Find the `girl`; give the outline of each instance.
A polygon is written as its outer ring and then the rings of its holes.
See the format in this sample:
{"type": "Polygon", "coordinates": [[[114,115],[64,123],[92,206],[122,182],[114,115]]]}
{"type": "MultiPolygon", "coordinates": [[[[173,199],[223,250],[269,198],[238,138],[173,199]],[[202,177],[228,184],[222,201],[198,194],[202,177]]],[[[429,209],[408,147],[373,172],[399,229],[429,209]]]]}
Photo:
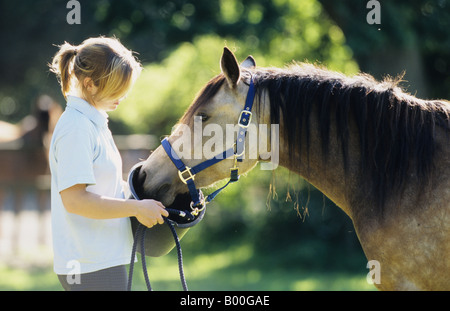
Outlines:
{"type": "Polygon", "coordinates": [[[67,43],[63,44],[55,56],[51,65],[51,71],[57,74],[67,105],[65,111],[59,120],[53,134],[49,155],[51,174],[51,201],[54,256],[54,270],[65,290],[126,290],[127,276],[125,264],[129,263],[133,239],[129,217],[134,216],[143,224],[149,227],[164,221],[162,216],[169,216],[162,203],[152,200],[128,200],[124,198],[124,182],[122,178],[122,161],[108,126],[108,116],[106,112],[115,110],[124,96],[128,93],[141,70],[141,66],[134,57],[117,39],[101,37],[88,39],[78,46],[73,46],[67,43]]]}

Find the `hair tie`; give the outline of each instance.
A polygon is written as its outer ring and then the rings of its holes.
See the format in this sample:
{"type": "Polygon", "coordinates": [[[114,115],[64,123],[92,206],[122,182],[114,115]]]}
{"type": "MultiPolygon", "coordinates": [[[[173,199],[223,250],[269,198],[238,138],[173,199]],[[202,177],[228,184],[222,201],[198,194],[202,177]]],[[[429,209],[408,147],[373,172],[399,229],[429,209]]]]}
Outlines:
{"type": "Polygon", "coordinates": [[[75,57],[77,55],[78,51],[79,50],[75,48],[73,53],[75,57]]]}

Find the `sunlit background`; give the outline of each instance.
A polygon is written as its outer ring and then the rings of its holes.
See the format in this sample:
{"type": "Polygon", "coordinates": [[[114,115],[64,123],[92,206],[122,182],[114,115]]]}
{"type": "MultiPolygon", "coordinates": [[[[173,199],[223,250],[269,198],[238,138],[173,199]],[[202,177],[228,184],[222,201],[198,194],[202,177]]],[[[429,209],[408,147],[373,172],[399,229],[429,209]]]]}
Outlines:
{"type": "MultiPolygon", "coordinates": [[[[450,2],[446,0],[425,1],[417,0],[381,1],[381,24],[369,24],[366,19],[369,9],[365,0],[334,1],[330,0],[225,0],[81,1],[81,24],[69,25],[66,20],[69,10],[63,0],[38,0],[34,1],[0,1],[0,290],[62,290],[53,271],[50,231],[49,174],[46,155],[51,129],[65,105],[55,76],[49,72],[47,65],[64,41],[77,45],[90,36],[114,36],[135,53],[145,67],[133,90],[117,111],[110,114],[110,126],[124,159],[124,177],[131,166],[157,147],[160,137],[167,134],[204,84],[220,71],[219,61],[224,46],[228,46],[241,61],[251,53],[259,66],[284,66],[294,61],[315,63],[350,75],[361,71],[369,73],[380,79],[387,75],[396,76],[405,73],[403,87],[412,94],[424,98],[450,98],[450,2]]],[[[273,172],[256,168],[236,185],[232,185],[209,206],[204,220],[188,232],[182,240],[186,276],[190,289],[199,290],[375,290],[374,286],[366,283],[367,264],[350,219],[319,192],[299,177],[281,168],[273,172]]],[[[155,290],[180,290],[175,250],[163,257],[148,259],[150,279],[155,290]]],[[[133,289],[145,290],[141,270],[137,267],[133,289]]]]}

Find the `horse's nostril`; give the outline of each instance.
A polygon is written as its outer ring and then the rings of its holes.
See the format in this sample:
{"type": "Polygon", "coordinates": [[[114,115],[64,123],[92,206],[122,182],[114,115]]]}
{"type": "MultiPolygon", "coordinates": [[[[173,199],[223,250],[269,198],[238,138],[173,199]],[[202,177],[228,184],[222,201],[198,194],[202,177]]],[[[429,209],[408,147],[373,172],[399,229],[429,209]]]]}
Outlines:
{"type": "Polygon", "coordinates": [[[143,170],[140,169],[143,167],[139,166],[141,167],[137,167],[133,175],[133,177],[132,181],[134,186],[142,186],[144,183],[146,179],[146,172],[143,170]]]}

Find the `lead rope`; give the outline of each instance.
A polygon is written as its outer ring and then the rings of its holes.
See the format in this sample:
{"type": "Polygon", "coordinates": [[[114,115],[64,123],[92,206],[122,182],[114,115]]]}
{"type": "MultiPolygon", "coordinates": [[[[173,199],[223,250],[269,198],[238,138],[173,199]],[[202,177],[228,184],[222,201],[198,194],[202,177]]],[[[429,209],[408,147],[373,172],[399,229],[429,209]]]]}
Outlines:
{"type": "MultiPolygon", "coordinates": [[[[133,273],[134,269],[134,264],[138,239],[141,243],[141,258],[144,277],[148,291],[152,291],[150,281],[148,275],[146,262],[145,255],[145,235],[147,227],[139,223],[134,235],[134,239],[130,263],[129,274],[127,288],[128,291],[131,291],[133,273]]],[[[178,264],[181,283],[184,291],[188,291],[188,289],[184,273],[182,254],[181,245],[178,236],[174,227],[165,217],[165,222],[169,227],[171,231],[175,241],[177,250],[178,264]]]]}
{"type": "Polygon", "coordinates": [[[141,258],[142,266],[144,277],[148,291],[152,291],[152,289],[148,275],[146,260],[145,251],[145,239],[146,227],[142,225],[140,225],[142,229],[141,232],[140,243],[141,241],[141,258]]]}
{"type": "Polygon", "coordinates": [[[166,221],[166,222],[171,230],[176,244],[178,261],[180,280],[184,291],[188,291],[188,289],[184,273],[183,262],[181,245],[178,236],[174,227],[169,221],[166,221]]]}
{"type": "Polygon", "coordinates": [[[141,230],[141,224],[139,223],[134,235],[133,239],[133,243],[131,257],[130,263],[128,280],[127,287],[127,291],[131,291],[132,280],[133,274],[136,250],[137,246],[138,234],[141,230]]]}

